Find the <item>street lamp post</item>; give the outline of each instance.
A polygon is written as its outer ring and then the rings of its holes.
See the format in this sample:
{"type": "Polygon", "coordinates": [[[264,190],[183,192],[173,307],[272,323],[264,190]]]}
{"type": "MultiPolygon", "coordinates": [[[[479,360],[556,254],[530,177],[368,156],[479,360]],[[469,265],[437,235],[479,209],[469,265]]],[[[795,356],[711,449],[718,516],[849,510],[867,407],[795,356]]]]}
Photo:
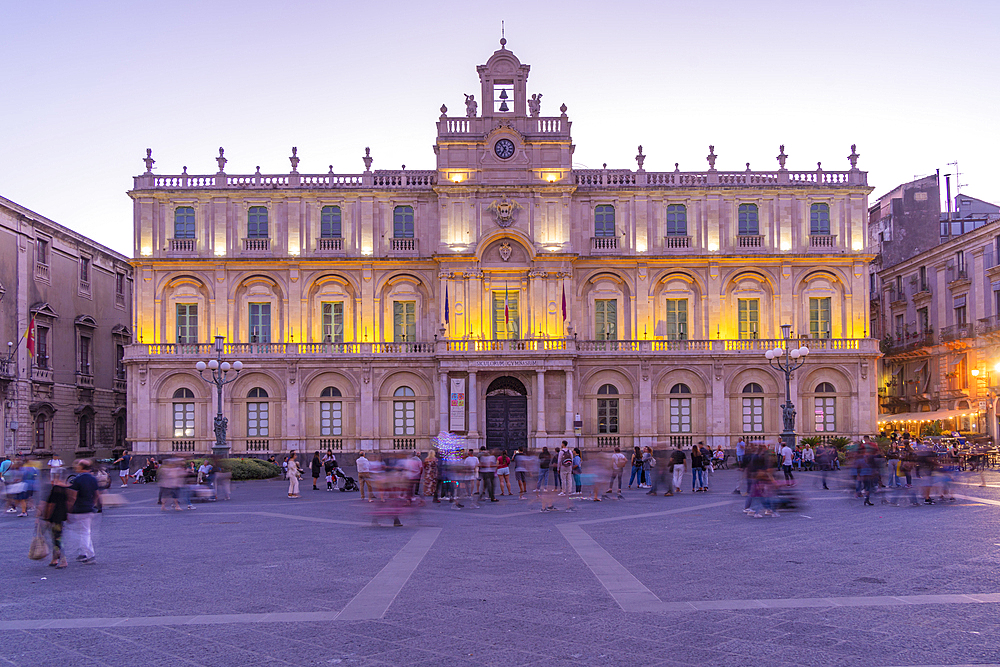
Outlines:
{"type": "Polygon", "coordinates": [[[218,409],[214,424],[214,430],[216,438],[215,444],[212,448],[213,455],[224,458],[228,453],[229,448],[226,442],[226,435],[228,419],[223,416],[222,407],[223,386],[234,381],[242,369],[243,363],[237,360],[231,364],[227,361],[221,361],[225,338],[218,334],[215,338],[214,347],[217,357],[208,362],[198,361],[196,365],[199,375],[205,382],[216,385],[217,391],[217,403],[218,409]],[[235,376],[227,379],[228,373],[231,369],[235,371],[235,376]],[[210,370],[210,376],[206,378],[203,374],[206,369],[210,370]]]}
{"type": "Polygon", "coordinates": [[[781,328],[785,346],[766,351],[764,355],[772,367],[781,370],[785,376],[786,400],[782,408],[783,428],[781,439],[786,446],[794,449],[795,443],[795,419],[796,413],[794,404],[791,399],[790,384],[792,373],[803,365],[806,357],[809,353],[809,349],[805,346],[795,349],[790,349],[790,324],[782,324],[781,328]]]}

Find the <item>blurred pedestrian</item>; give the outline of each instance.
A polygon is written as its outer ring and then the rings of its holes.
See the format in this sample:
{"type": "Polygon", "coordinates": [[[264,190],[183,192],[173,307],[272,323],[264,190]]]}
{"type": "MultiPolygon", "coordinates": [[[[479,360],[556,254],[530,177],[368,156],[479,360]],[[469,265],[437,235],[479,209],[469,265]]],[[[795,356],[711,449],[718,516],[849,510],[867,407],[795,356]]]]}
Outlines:
{"type": "Polygon", "coordinates": [[[88,459],[79,459],[75,466],[76,475],[67,492],[67,503],[69,507],[67,522],[67,532],[72,538],[74,550],[78,552],[77,560],[84,563],[93,563],[96,557],[92,539],[92,521],[100,496],[98,481],[92,473],[92,462],[88,459]]]}
{"type": "Polygon", "coordinates": [[[527,489],[527,455],[519,447],[515,452],[511,462],[513,466],[515,479],[519,489],[519,500],[525,500],[527,489]]]}
{"type": "Polygon", "coordinates": [[[616,479],[617,481],[618,489],[617,493],[619,498],[622,498],[622,478],[627,462],[626,456],[622,453],[619,446],[615,446],[614,451],[609,460],[610,474],[609,488],[606,492],[607,495],[612,494],[614,487],[616,479]]]}
{"type": "Polygon", "coordinates": [[[561,448],[558,454],[558,467],[562,489],[558,495],[565,496],[572,494],[575,486],[573,476],[573,454],[569,449],[568,442],[564,440],[561,444],[561,448]]]}
{"type": "Polygon", "coordinates": [[[504,489],[506,488],[506,495],[512,495],[509,479],[510,475],[510,467],[511,458],[507,456],[506,451],[501,450],[496,460],[497,464],[496,477],[498,481],[501,496],[505,495],[504,489]]]}
{"type": "Polygon", "coordinates": [[[552,457],[547,446],[543,446],[541,451],[538,456],[539,472],[536,488],[536,492],[547,489],[552,457]]]}
{"type": "Polygon", "coordinates": [[[316,451],[310,465],[313,482],[313,490],[319,490],[317,485],[322,471],[322,462],[320,452],[316,451]]]}
{"type": "Polygon", "coordinates": [[[672,468],[672,485],[675,493],[681,493],[683,477],[686,459],[686,455],[682,449],[680,444],[676,444],[670,455],[670,464],[672,468]]]}
{"type": "Polygon", "coordinates": [[[631,466],[632,466],[630,479],[628,484],[628,488],[631,489],[634,482],[638,482],[638,487],[641,488],[642,480],[642,453],[639,446],[635,446],[631,458],[631,466]]]}
{"type": "Polygon", "coordinates": [[[51,485],[45,502],[39,512],[39,520],[47,522],[51,536],[53,548],[51,560],[49,566],[61,569],[67,567],[67,560],[63,545],[63,537],[64,525],[68,517],[69,503],[68,485],[65,478],[64,469],[60,466],[50,468],[50,481],[51,485]]]}
{"type": "Polygon", "coordinates": [[[691,449],[690,455],[691,459],[692,481],[692,492],[702,492],[706,490],[705,481],[705,462],[700,448],[695,444],[691,449]]]}
{"type": "Polygon", "coordinates": [[[793,460],[794,456],[793,451],[787,442],[782,444],[778,451],[781,462],[783,472],[786,486],[795,486],[794,477],[792,472],[793,460]]]}
{"type": "Polygon", "coordinates": [[[478,497],[480,501],[484,501],[484,496],[488,495],[491,502],[499,502],[495,494],[497,473],[500,460],[484,447],[481,447],[479,458],[479,473],[481,481],[480,491],[478,497]]]}
{"type": "Polygon", "coordinates": [[[435,502],[439,502],[437,495],[438,491],[438,461],[435,449],[428,450],[427,456],[423,463],[421,483],[422,492],[423,496],[433,496],[435,502]]]}
{"type": "Polygon", "coordinates": [[[360,499],[366,501],[365,490],[367,486],[368,491],[368,501],[374,500],[374,491],[371,483],[370,462],[366,456],[364,451],[362,451],[356,461],[356,465],[359,481],[359,486],[361,494],[360,499]]]}
{"type": "Polygon", "coordinates": [[[582,477],[582,454],[579,447],[573,447],[573,475],[575,495],[579,496],[582,495],[583,486],[582,477]]]}

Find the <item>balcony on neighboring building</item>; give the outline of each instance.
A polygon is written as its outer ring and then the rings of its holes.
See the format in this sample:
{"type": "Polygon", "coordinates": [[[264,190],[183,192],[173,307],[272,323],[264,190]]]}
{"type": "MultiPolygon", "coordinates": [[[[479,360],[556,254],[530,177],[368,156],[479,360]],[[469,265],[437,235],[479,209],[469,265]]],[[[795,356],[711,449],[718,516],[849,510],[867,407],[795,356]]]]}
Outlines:
{"type": "Polygon", "coordinates": [[[913,351],[932,346],[934,345],[934,333],[932,329],[928,329],[923,331],[897,331],[892,338],[891,346],[886,353],[887,357],[913,351]]]}
{"type": "Polygon", "coordinates": [[[976,324],[975,330],[976,336],[981,336],[993,334],[1000,334],[1000,316],[995,315],[979,319],[976,324]]]}
{"type": "Polygon", "coordinates": [[[967,268],[963,267],[948,266],[946,270],[946,280],[948,288],[953,290],[962,288],[971,284],[967,268]]]}
{"type": "Polygon", "coordinates": [[[971,324],[967,323],[963,323],[942,328],[940,334],[942,343],[973,337],[973,328],[971,324]]]}
{"type": "Polygon", "coordinates": [[[76,383],[78,387],[90,389],[94,389],[94,377],[89,368],[82,371],[78,371],[76,374],[76,383]]]}
{"type": "Polygon", "coordinates": [[[756,235],[742,234],[737,236],[737,247],[741,249],[760,249],[764,247],[763,239],[764,239],[763,235],[756,235]]]}
{"type": "Polygon", "coordinates": [[[35,278],[42,281],[49,282],[50,278],[50,269],[49,265],[41,262],[36,262],[35,267],[35,278]]]}
{"type": "Polygon", "coordinates": [[[15,359],[0,359],[0,385],[6,386],[5,385],[14,379],[14,376],[16,365],[15,359]]]}
{"type": "Polygon", "coordinates": [[[49,384],[53,383],[53,371],[49,368],[46,367],[32,366],[31,371],[31,381],[38,383],[49,384]]]}
{"type": "Polygon", "coordinates": [[[809,244],[810,248],[832,249],[836,247],[836,235],[820,235],[814,234],[809,236],[809,244]]]}

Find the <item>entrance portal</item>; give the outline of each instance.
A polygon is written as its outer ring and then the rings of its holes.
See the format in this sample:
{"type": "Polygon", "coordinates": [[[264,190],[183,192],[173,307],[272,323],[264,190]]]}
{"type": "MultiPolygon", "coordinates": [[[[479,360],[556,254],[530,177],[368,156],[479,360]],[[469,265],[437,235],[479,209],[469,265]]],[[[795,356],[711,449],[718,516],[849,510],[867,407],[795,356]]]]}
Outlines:
{"type": "Polygon", "coordinates": [[[528,415],[526,389],[520,381],[510,376],[496,378],[488,387],[486,397],[486,447],[491,450],[503,450],[509,454],[518,448],[527,450],[528,415]]]}

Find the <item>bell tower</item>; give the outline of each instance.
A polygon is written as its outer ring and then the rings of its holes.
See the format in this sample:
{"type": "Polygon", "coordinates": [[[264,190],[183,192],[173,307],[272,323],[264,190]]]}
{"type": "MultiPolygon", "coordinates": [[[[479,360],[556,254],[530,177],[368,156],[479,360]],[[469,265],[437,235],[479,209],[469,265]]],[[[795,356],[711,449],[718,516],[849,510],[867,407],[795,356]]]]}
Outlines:
{"type": "Polygon", "coordinates": [[[477,67],[481,82],[482,92],[482,118],[500,117],[527,117],[526,94],[526,83],[530,69],[529,65],[522,64],[513,53],[505,48],[506,38],[501,38],[501,48],[494,53],[485,64],[477,67]]]}

